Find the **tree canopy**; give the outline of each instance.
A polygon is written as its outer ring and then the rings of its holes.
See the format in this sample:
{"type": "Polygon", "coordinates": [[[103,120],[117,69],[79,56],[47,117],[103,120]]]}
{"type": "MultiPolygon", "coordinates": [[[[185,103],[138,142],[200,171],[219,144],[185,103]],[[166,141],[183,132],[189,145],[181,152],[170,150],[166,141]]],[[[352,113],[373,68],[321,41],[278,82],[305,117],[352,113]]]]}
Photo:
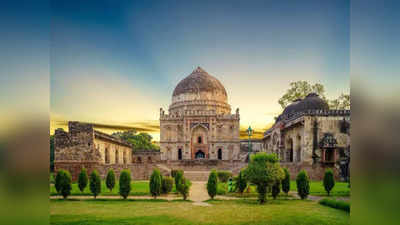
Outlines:
{"type": "Polygon", "coordinates": [[[132,144],[134,149],[141,150],[159,150],[159,146],[156,145],[152,143],[152,137],[150,134],[146,133],[139,133],[137,134],[136,130],[127,130],[129,131],[117,132],[113,133],[112,136],[117,137],[132,144]]]}
{"type": "Polygon", "coordinates": [[[324,100],[328,102],[330,109],[350,109],[350,95],[342,93],[337,99],[328,100],[325,95],[325,87],[319,83],[311,84],[306,81],[297,81],[290,83],[290,87],[282,97],[278,101],[282,108],[284,108],[294,101],[298,99],[303,99],[309,94],[313,92],[317,94],[324,100]]]}

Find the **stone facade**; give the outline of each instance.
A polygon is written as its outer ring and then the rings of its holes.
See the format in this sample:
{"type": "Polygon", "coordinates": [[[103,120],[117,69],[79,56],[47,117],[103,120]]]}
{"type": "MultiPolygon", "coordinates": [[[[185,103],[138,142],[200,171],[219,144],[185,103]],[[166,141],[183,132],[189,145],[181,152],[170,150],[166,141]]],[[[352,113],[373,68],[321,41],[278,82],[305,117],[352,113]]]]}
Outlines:
{"type": "Polygon", "coordinates": [[[239,131],[239,123],[240,119],[239,110],[237,109],[235,114],[231,114],[231,108],[227,101],[227,95],[225,89],[219,81],[200,68],[199,67],[178,84],[174,91],[168,115],[163,109],[160,109],[160,140],[161,160],[167,161],[182,160],[237,160],[239,157],[240,146],[239,131]]]}
{"type": "Polygon", "coordinates": [[[309,108],[294,109],[289,113],[285,112],[279,116],[277,122],[268,130],[264,133],[264,148],[269,153],[275,153],[279,156],[282,165],[290,170],[293,180],[301,169],[307,170],[310,177],[314,180],[320,180],[323,176],[326,168],[333,168],[337,178],[347,179],[343,175],[343,171],[340,171],[340,161],[349,156],[347,153],[350,149],[350,110],[330,110],[325,107],[321,109],[319,104],[315,109],[312,101],[320,101],[318,100],[310,100],[306,98],[302,101],[306,101],[309,108]]]}

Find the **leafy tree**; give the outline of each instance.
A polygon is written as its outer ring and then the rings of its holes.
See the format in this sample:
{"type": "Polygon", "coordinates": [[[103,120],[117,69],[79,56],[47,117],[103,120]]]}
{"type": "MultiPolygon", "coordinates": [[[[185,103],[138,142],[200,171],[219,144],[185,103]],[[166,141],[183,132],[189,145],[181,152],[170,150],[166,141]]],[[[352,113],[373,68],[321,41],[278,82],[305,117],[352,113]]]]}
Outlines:
{"type": "Polygon", "coordinates": [[[272,189],[272,195],[275,200],[278,195],[279,195],[280,191],[281,182],[280,181],[277,181],[273,184],[272,189]]]}
{"type": "Polygon", "coordinates": [[[81,192],[83,192],[86,187],[88,183],[88,176],[87,172],[85,168],[82,168],[80,173],[78,177],[78,186],[81,192]]]}
{"type": "Polygon", "coordinates": [[[296,182],[297,186],[298,194],[301,198],[302,199],[306,199],[309,194],[310,187],[309,182],[309,178],[305,170],[301,170],[297,176],[296,182]]]}
{"type": "Polygon", "coordinates": [[[242,171],[240,171],[238,177],[237,176],[236,186],[241,194],[243,193],[247,186],[247,181],[244,176],[242,171]]]}
{"type": "Polygon", "coordinates": [[[208,178],[207,187],[208,194],[212,200],[217,193],[218,180],[217,176],[217,172],[214,170],[212,170],[208,178]]]}
{"type": "Polygon", "coordinates": [[[260,204],[265,203],[266,199],[267,189],[273,185],[274,183],[283,179],[284,175],[283,171],[278,161],[278,156],[277,158],[276,154],[256,153],[258,154],[252,155],[248,166],[245,171],[246,177],[248,181],[256,185],[257,187],[258,196],[260,204]]]}
{"type": "Polygon", "coordinates": [[[350,108],[350,95],[342,93],[338,98],[333,100],[329,101],[329,105],[330,109],[345,109],[349,110],[350,108]]]}
{"type": "Polygon", "coordinates": [[[146,150],[159,150],[159,146],[156,145],[152,143],[152,136],[146,133],[141,133],[137,134],[136,130],[128,130],[130,131],[118,132],[111,134],[115,137],[119,138],[132,144],[133,145],[133,149],[146,150]]]}
{"type": "Polygon", "coordinates": [[[169,176],[165,176],[165,178],[163,175],[162,180],[162,193],[166,194],[172,191],[174,180],[173,178],[169,176]]]}
{"type": "Polygon", "coordinates": [[[69,172],[65,170],[59,170],[56,176],[55,185],[57,192],[62,195],[65,200],[70,194],[72,188],[71,183],[72,181],[71,176],[69,172]]]}
{"type": "Polygon", "coordinates": [[[101,192],[101,179],[97,171],[96,170],[92,170],[94,171],[90,174],[90,189],[95,199],[101,192]]]}
{"type": "Polygon", "coordinates": [[[189,194],[191,185],[193,183],[189,182],[191,181],[183,177],[182,178],[180,181],[179,188],[180,186],[179,191],[179,193],[182,195],[184,200],[186,200],[189,194]]]}
{"type": "Polygon", "coordinates": [[[123,170],[120,175],[119,182],[119,194],[125,199],[128,197],[131,190],[131,175],[129,170],[123,170]]]}
{"type": "Polygon", "coordinates": [[[328,169],[325,171],[324,180],[323,178],[323,183],[324,187],[327,192],[328,196],[329,196],[331,191],[333,188],[335,184],[334,175],[332,169],[328,169]]]}
{"type": "Polygon", "coordinates": [[[110,191],[110,193],[113,189],[115,185],[115,174],[113,170],[111,169],[110,169],[107,174],[106,179],[106,186],[110,191]]]}
{"type": "Polygon", "coordinates": [[[288,193],[290,190],[290,174],[287,168],[282,169],[284,170],[284,179],[282,181],[282,191],[288,195],[288,193]]]}
{"type": "Polygon", "coordinates": [[[150,184],[149,182],[150,187],[150,191],[151,195],[155,198],[161,194],[161,186],[162,188],[161,179],[161,175],[159,170],[158,169],[154,169],[152,174],[150,178],[150,184]]]}
{"type": "Polygon", "coordinates": [[[175,178],[175,183],[176,191],[179,192],[179,187],[180,189],[179,185],[181,184],[181,180],[183,177],[183,172],[182,170],[178,170],[175,175],[174,180],[175,178]]]}

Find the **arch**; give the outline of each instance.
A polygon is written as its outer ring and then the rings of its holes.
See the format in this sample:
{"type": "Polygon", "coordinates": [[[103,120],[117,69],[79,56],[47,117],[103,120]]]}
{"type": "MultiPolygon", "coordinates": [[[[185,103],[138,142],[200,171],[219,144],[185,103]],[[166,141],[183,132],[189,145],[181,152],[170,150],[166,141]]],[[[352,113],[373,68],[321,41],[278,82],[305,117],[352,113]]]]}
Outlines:
{"type": "Polygon", "coordinates": [[[178,150],[178,160],[182,160],[182,150],[180,147],[178,150]]]}
{"type": "Polygon", "coordinates": [[[297,137],[297,145],[296,156],[296,160],[297,162],[301,162],[301,137],[299,134],[297,137]]]}
{"type": "Polygon", "coordinates": [[[115,153],[115,164],[118,164],[119,162],[119,150],[116,150],[115,153]]]}
{"type": "Polygon", "coordinates": [[[220,147],[218,150],[218,160],[222,160],[222,150],[220,147]]]}
{"type": "Polygon", "coordinates": [[[198,150],[195,155],[195,158],[198,159],[204,159],[205,158],[205,154],[202,150],[198,150]]]}
{"type": "Polygon", "coordinates": [[[293,139],[291,138],[289,138],[287,142],[287,147],[286,145],[287,153],[287,160],[285,161],[289,162],[293,162],[293,139]]]}
{"type": "Polygon", "coordinates": [[[198,136],[197,141],[198,144],[202,144],[202,136],[198,136]]]}
{"type": "Polygon", "coordinates": [[[192,139],[192,143],[201,144],[207,144],[207,137],[208,129],[202,125],[196,125],[192,130],[191,135],[192,139]]]}
{"type": "Polygon", "coordinates": [[[110,163],[110,153],[107,147],[105,150],[105,163],[108,164],[110,163]]]}

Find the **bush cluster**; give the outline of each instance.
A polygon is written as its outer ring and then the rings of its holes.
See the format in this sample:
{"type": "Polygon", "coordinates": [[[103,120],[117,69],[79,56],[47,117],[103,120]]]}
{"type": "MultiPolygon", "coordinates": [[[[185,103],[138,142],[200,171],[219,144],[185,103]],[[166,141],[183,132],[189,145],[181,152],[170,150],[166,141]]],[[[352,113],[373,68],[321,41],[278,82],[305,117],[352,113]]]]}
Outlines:
{"type": "Polygon", "coordinates": [[[110,193],[113,189],[115,185],[115,175],[113,170],[112,169],[108,171],[106,178],[106,186],[110,191],[110,193]]]}
{"type": "Polygon", "coordinates": [[[215,172],[217,173],[218,180],[221,182],[225,183],[230,179],[228,178],[232,177],[232,173],[229,171],[219,171],[215,172]]]}
{"type": "Polygon", "coordinates": [[[150,187],[150,191],[151,195],[155,198],[161,194],[162,184],[162,179],[160,171],[158,169],[154,169],[152,174],[150,178],[150,184],[149,182],[150,187]]]}
{"type": "Polygon", "coordinates": [[[162,177],[162,192],[163,194],[167,194],[172,191],[174,182],[174,179],[173,178],[169,176],[164,176],[166,177],[162,177]]]}
{"type": "Polygon", "coordinates": [[[208,195],[213,199],[217,193],[218,183],[217,172],[214,170],[212,170],[208,178],[207,187],[208,195]]]}
{"type": "Polygon", "coordinates": [[[71,181],[71,176],[69,172],[65,170],[59,170],[56,176],[55,181],[55,186],[56,190],[59,194],[63,196],[64,200],[65,199],[70,195],[72,187],[71,185],[72,179],[71,181]]]}
{"type": "Polygon", "coordinates": [[[335,184],[334,175],[332,169],[328,169],[325,171],[324,180],[323,178],[323,183],[324,187],[327,192],[328,196],[329,196],[331,191],[333,188],[335,184]]]}
{"type": "Polygon", "coordinates": [[[276,181],[272,187],[272,195],[274,199],[276,199],[280,192],[281,181],[280,183],[280,181],[276,181]]]}
{"type": "Polygon", "coordinates": [[[324,198],[319,201],[319,204],[327,206],[338,209],[343,210],[347,212],[350,212],[350,203],[345,201],[343,201],[332,199],[324,198]]]}
{"type": "Polygon", "coordinates": [[[78,177],[78,186],[81,192],[83,192],[86,187],[88,183],[88,177],[87,172],[85,168],[82,168],[80,173],[78,177]]]}
{"type": "Polygon", "coordinates": [[[297,186],[298,194],[301,198],[301,199],[305,199],[308,197],[310,189],[309,179],[307,174],[305,170],[301,170],[297,176],[296,182],[297,186]]]}
{"type": "Polygon", "coordinates": [[[178,190],[181,195],[182,195],[184,200],[186,200],[189,194],[191,185],[193,183],[189,182],[191,181],[185,178],[183,176],[181,180],[180,178],[180,182],[178,186],[178,190]]]}
{"type": "Polygon", "coordinates": [[[125,199],[128,197],[131,190],[131,175],[129,170],[123,170],[120,175],[119,184],[119,194],[125,199]]]}
{"type": "Polygon", "coordinates": [[[181,170],[177,170],[175,174],[174,173],[174,177],[175,183],[176,191],[179,192],[179,185],[181,182],[182,177],[183,179],[183,171],[181,170]]]}
{"type": "Polygon", "coordinates": [[[175,178],[175,177],[178,172],[182,173],[182,176],[184,172],[182,171],[184,170],[176,170],[172,169],[171,172],[171,177],[175,178]]]}
{"type": "Polygon", "coordinates": [[[95,170],[94,169],[90,176],[90,189],[95,199],[101,192],[101,179],[97,171],[95,170]]]}

